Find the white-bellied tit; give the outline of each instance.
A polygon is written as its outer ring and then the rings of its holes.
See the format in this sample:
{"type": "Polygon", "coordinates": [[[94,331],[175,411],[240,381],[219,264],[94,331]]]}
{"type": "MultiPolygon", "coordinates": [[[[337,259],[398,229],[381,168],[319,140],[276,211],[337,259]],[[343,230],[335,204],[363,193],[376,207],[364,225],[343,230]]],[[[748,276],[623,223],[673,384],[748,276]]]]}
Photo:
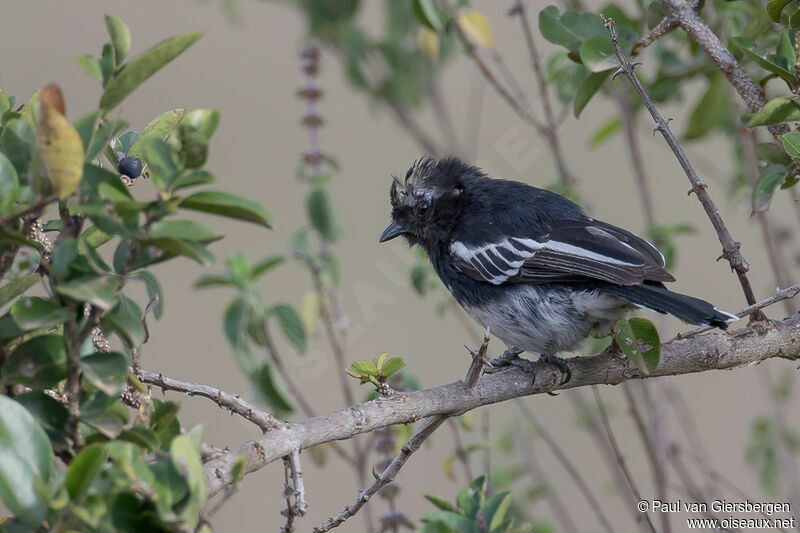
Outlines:
{"type": "Polygon", "coordinates": [[[532,365],[518,359],[523,350],[538,353],[541,360],[555,364],[563,371],[563,383],[570,379],[569,365],[556,354],[574,349],[591,333],[608,334],[615,322],[636,306],[673,315],[689,323],[710,325],[723,329],[739,318],[700,299],[669,291],[663,283],[676,281],[665,269],[664,257],[654,245],[633,233],[587,216],[577,204],[555,193],[510,180],[490,179],[478,168],[451,157],[440,159],[427,157],[414,163],[402,182],[394,177],[390,190],[392,221],[380,237],[380,243],[402,235],[409,244],[422,246],[447,289],[470,316],[506,344],[508,349],[492,365],[515,364],[532,371],[532,365]]]}

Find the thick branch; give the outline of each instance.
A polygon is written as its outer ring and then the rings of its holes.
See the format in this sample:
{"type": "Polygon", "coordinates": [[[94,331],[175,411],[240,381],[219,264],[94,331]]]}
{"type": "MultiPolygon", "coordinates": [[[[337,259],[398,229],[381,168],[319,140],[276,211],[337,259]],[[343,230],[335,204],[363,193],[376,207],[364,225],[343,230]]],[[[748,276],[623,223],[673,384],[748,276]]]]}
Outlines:
{"type": "MultiPolygon", "coordinates": [[[[527,395],[538,394],[560,388],[571,388],[597,384],[615,385],[633,379],[642,379],[646,377],[625,357],[615,350],[608,350],[596,356],[572,358],[568,363],[572,371],[572,380],[560,387],[561,372],[552,365],[539,364],[535,378],[516,368],[482,376],[470,390],[460,380],[447,385],[390,398],[381,398],[325,415],[286,425],[282,431],[273,431],[245,443],[230,454],[206,463],[206,471],[209,494],[215,494],[232,481],[231,472],[238,457],[245,456],[246,472],[250,473],[296,450],[335,440],[345,439],[389,425],[408,423],[440,414],[455,415],[480,407],[527,395]]],[[[685,339],[675,339],[662,345],[660,363],[650,377],[695,373],[718,369],[728,369],[755,364],[767,359],[778,357],[793,360],[800,358],[800,314],[788,319],[756,329],[742,329],[731,334],[717,333],[685,339]]]]}
{"type": "MultiPolygon", "coordinates": [[[[620,63],[620,67],[617,73],[624,73],[636,90],[655,122],[654,132],[659,131],[678,160],[686,175],[696,196],[701,203],[710,221],[716,232],[723,249],[722,255],[729,263],[731,267],[736,273],[749,306],[754,304],[756,300],[751,286],[746,274],[749,269],[749,265],[739,250],[740,244],[733,239],[716,206],[706,190],[707,186],[699,178],[669,127],[668,122],[660,114],[639,80],[634,71],[634,66],[629,61],[622,50],[618,41],[613,20],[604,18],[611,40],[620,63]]],[[[753,318],[764,318],[759,314],[753,318]]]]}
{"type": "Polygon", "coordinates": [[[268,412],[244,400],[237,394],[232,394],[213,387],[201,384],[181,381],[167,377],[160,373],[144,370],[140,370],[137,376],[141,382],[159,387],[163,390],[168,390],[185,393],[191,396],[201,396],[209,399],[221,407],[225,408],[239,415],[258,426],[265,432],[280,428],[285,424],[268,412]]]}

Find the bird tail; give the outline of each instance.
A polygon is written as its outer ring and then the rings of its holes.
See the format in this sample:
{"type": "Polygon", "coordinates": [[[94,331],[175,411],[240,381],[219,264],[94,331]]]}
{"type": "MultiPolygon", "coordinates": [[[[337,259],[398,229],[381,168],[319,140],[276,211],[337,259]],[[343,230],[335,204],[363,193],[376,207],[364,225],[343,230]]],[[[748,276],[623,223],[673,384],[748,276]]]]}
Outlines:
{"type": "Polygon", "coordinates": [[[725,330],[730,322],[738,320],[738,316],[718,309],[708,302],[697,298],[673,292],[661,286],[648,284],[646,285],[624,286],[615,285],[609,288],[610,292],[622,297],[636,304],[661,313],[669,313],[686,322],[698,325],[710,325],[725,330]]]}

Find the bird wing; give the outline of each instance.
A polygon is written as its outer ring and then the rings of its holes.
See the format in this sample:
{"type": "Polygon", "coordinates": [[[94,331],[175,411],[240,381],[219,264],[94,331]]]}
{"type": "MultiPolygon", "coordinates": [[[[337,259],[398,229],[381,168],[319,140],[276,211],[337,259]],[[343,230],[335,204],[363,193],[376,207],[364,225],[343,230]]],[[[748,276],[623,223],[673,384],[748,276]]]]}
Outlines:
{"type": "Polygon", "coordinates": [[[641,238],[620,228],[590,219],[582,221],[571,220],[554,222],[543,232],[531,235],[505,237],[497,242],[476,244],[454,241],[449,249],[456,267],[469,277],[497,285],[505,283],[540,283],[600,280],[621,285],[635,285],[647,281],[674,281],[673,277],[664,269],[664,258],[653,245],[641,238]]]}

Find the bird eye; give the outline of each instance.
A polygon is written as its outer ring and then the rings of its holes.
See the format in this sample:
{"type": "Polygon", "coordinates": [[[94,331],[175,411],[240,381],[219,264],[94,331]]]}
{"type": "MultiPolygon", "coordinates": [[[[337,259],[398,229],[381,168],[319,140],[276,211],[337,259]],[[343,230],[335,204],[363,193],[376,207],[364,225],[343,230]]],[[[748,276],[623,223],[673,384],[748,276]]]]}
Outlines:
{"type": "Polygon", "coordinates": [[[416,210],[418,215],[425,215],[427,212],[430,206],[428,202],[424,201],[418,205],[416,210]]]}

